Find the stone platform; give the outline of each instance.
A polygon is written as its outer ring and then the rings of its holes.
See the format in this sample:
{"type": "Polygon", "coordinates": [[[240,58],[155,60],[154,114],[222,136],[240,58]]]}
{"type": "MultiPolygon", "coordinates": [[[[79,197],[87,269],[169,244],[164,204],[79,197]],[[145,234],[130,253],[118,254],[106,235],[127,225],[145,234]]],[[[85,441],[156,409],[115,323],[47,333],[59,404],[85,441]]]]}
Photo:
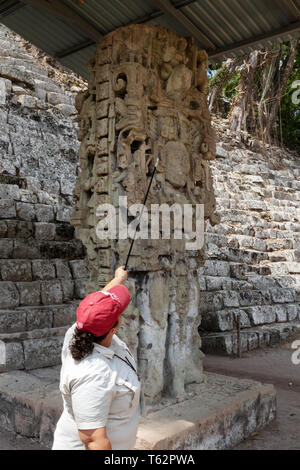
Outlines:
{"type": "MultiPolygon", "coordinates": [[[[245,379],[239,379],[205,372],[205,383],[196,386],[197,395],[190,399],[151,413],[145,418],[141,418],[137,439],[136,449],[155,449],[159,450],[176,449],[194,450],[199,449],[227,449],[242,441],[253,432],[261,428],[274,419],[276,414],[276,395],[273,385],[264,385],[256,381],[245,379]]],[[[39,438],[40,442],[47,447],[51,449],[53,432],[62,409],[62,402],[58,387],[60,366],[30,371],[12,371],[0,374],[0,426],[24,436],[39,438]]]]}

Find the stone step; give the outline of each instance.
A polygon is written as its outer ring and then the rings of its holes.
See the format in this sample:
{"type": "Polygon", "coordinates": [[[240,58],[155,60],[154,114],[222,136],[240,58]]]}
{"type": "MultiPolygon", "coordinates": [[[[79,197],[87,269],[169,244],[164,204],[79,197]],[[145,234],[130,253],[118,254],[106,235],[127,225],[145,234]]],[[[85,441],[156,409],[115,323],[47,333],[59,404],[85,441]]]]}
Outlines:
{"type": "Polygon", "coordinates": [[[227,308],[220,310],[203,313],[200,329],[207,332],[221,332],[235,330],[237,323],[237,317],[240,316],[241,325],[241,329],[267,324],[271,324],[276,322],[280,323],[291,322],[300,320],[300,303],[287,303],[285,304],[278,304],[262,305],[258,304],[254,306],[233,308],[227,308]]]}
{"type": "Polygon", "coordinates": [[[56,279],[54,280],[47,280],[23,282],[15,282],[0,281],[0,289],[1,305],[2,309],[14,309],[18,307],[22,307],[58,304],[64,303],[74,299],[83,299],[85,286],[88,279],[56,279]]]}
{"type": "Polygon", "coordinates": [[[50,222],[42,221],[36,222],[17,219],[2,219],[0,222],[0,238],[15,239],[29,239],[34,238],[42,241],[46,240],[51,241],[71,241],[74,237],[74,228],[70,223],[62,222],[50,222]]]}
{"type": "MultiPolygon", "coordinates": [[[[236,262],[230,261],[226,259],[216,259],[212,258],[206,260],[204,267],[198,269],[197,271],[200,276],[216,276],[229,277],[233,279],[247,279],[247,276],[257,275],[261,276],[265,276],[271,274],[271,270],[269,265],[265,266],[257,265],[250,265],[245,262],[236,262]]],[[[276,274],[281,275],[289,274],[286,269],[283,273],[276,272],[276,274]]]]}
{"type": "Polygon", "coordinates": [[[16,219],[2,219],[0,222],[0,238],[17,239],[29,239],[34,238],[42,241],[46,240],[53,241],[71,241],[74,237],[74,228],[70,223],[62,222],[35,222],[16,219]]]}
{"type": "MultiPolygon", "coordinates": [[[[150,449],[163,450],[180,448],[189,449],[225,449],[234,446],[254,432],[259,430],[275,418],[276,410],[276,394],[273,385],[265,385],[249,379],[238,379],[218,374],[206,373],[202,384],[195,385],[188,399],[159,410],[147,412],[145,417],[140,420],[137,436],[136,450],[150,449]],[[222,396],[222,402],[220,406],[220,396],[222,396]],[[161,427],[156,427],[159,421],[161,427]]],[[[39,439],[40,443],[50,449],[52,445],[54,430],[63,408],[62,399],[59,390],[59,377],[60,367],[51,367],[29,371],[12,371],[1,374],[0,387],[0,426],[11,432],[39,439]]]]}
{"type": "MultiPolygon", "coordinates": [[[[241,208],[248,207],[253,210],[262,210],[263,207],[269,207],[273,206],[282,207],[288,206],[289,207],[296,207],[299,196],[298,197],[299,189],[293,188],[287,191],[282,187],[277,187],[273,185],[267,185],[263,187],[259,186],[254,186],[251,184],[239,183],[239,182],[228,185],[228,184],[222,182],[222,179],[218,175],[215,179],[215,184],[217,187],[222,184],[222,191],[221,193],[218,187],[217,192],[217,201],[222,200],[222,198],[230,199],[230,203],[233,203],[232,208],[238,208],[241,204],[241,208]],[[237,201],[234,195],[238,192],[241,193],[241,198],[237,201]]],[[[228,180],[228,173],[226,177],[228,180]]]]}
{"type": "Polygon", "coordinates": [[[275,207],[271,214],[271,210],[265,211],[265,215],[263,218],[261,213],[250,212],[249,209],[223,209],[221,208],[217,210],[220,217],[221,223],[227,222],[234,223],[240,223],[244,225],[248,225],[258,227],[266,227],[266,220],[271,228],[275,226],[279,222],[292,222],[299,223],[299,217],[297,214],[297,208],[293,212],[291,209],[283,208],[279,209],[275,207]]]}
{"type": "MultiPolygon", "coordinates": [[[[300,189],[300,182],[298,177],[298,180],[295,174],[293,174],[293,178],[288,177],[285,175],[280,175],[280,172],[276,171],[273,176],[272,180],[268,179],[265,183],[260,176],[243,174],[240,172],[234,171],[230,171],[230,181],[232,180],[238,182],[242,181],[247,182],[251,181],[252,185],[259,185],[263,182],[267,188],[273,188],[277,191],[289,192],[294,190],[300,189]]],[[[227,169],[223,171],[222,166],[224,165],[219,165],[218,172],[218,176],[222,175],[225,181],[228,181],[228,174],[227,169]]],[[[289,164],[292,164],[291,160],[289,164]]]]}
{"type": "Polygon", "coordinates": [[[241,264],[240,269],[240,273],[237,272],[238,268],[236,265],[235,267],[235,277],[217,275],[217,271],[215,276],[209,275],[204,275],[202,271],[198,270],[198,276],[200,284],[200,290],[205,291],[228,291],[233,290],[237,291],[248,290],[262,290],[272,288],[290,288],[297,289],[300,285],[300,274],[294,273],[279,276],[261,275],[251,272],[246,273],[246,269],[241,264]]]}
{"type": "Polygon", "coordinates": [[[212,244],[220,248],[227,246],[238,249],[249,249],[253,251],[262,253],[266,252],[287,251],[292,251],[293,247],[293,243],[300,239],[300,235],[293,240],[293,232],[286,230],[287,236],[284,238],[277,236],[278,230],[274,230],[272,234],[273,238],[270,238],[268,233],[261,237],[256,237],[248,235],[235,233],[229,233],[225,234],[221,233],[213,233],[205,232],[205,243],[208,250],[212,244]]]}
{"type": "MultiPolygon", "coordinates": [[[[262,325],[258,327],[254,327],[242,329],[240,333],[241,343],[241,352],[246,352],[261,347],[272,346],[286,340],[300,330],[300,321],[298,320],[289,322],[266,325],[262,325]]],[[[219,353],[227,355],[237,355],[237,331],[208,333],[200,330],[200,334],[202,342],[201,349],[205,353],[219,353]]]]}
{"type": "Polygon", "coordinates": [[[21,282],[21,281],[25,282],[43,280],[68,279],[81,279],[89,277],[89,272],[87,262],[85,259],[62,260],[60,259],[41,259],[29,260],[25,258],[23,259],[0,259],[0,280],[4,281],[21,282]]]}
{"type": "Polygon", "coordinates": [[[296,289],[290,288],[281,288],[277,287],[275,288],[270,288],[255,290],[248,289],[244,290],[218,290],[207,292],[202,292],[201,297],[200,314],[205,315],[209,312],[216,312],[224,309],[225,308],[246,307],[255,306],[263,306],[278,304],[288,304],[298,302],[298,293],[296,289]]]}
{"type": "MultiPolygon", "coordinates": [[[[48,191],[36,191],[36,193],[30,190],[25,190],[21,189],[16,185],[0,184],[0,219],[7,220],[20,220],[32,222],[69,222],[72,214],[72,205],[68,204],[65,204],[63,198],[58,196],[55,199],[50,197],[48,191]]],[[[56,188],[57,194],[60,190],[60,185],[57,181],[58,187],[56,188]]],[[[63,192],[67,190],[62,187],[63,192]]],[[[65,194],[65,196],[70,195],[72,194],[65,194]]]]}
{"type": "Polygon", "coordinates": [[[76,310],[80,301],[79,300],[68,303],[59,305],[54,305],[27,307],[21,307],[11,310],[0,310],[0,334],[30,331],[40,329],[61,327],[70,325],[75,321],[76,315],[76,310]]]}
{"type": "Polygon", "coordinates": [[[291,274],[298,274],[299,270],[299,262],[281,261],[272,261],[274,262],[266,261],[268,262],[264,262],[264,266],[260,266],[268,270],[270,275],[275,276],[285,276],[291,274]]]}
{"type": "Polygon", "coordinates": [[[62,410],[62,399],[59,390],[59,380],[60,366],[56,366],[28,371],[12,371],[0,374],[0,426],[9,431],[17,433],[27,437],[33,437],[38,438],[45,446],[50,448],[52,444],[54,430],[62,410]]]}
{"type": "Polygon", "coordinates": [[[54,366],[60,364],[61,360],[61,349],[64,337],[68,327],[59,327],[55,328],[47,328],[30,331],[0,334],[0,372],[5,372],[10,370],[31,369],[54,366]]]}
{"type": "MultiPolygon", "coordinates": [[[[253,187],[252,185],[242,184],[230,184],[229,188],[225,183],[220,182],[220,178],[215,178],[217,204],[221,203],[221,207],[229,207],[233,209],[248,209],[254,211],[261,211],[275,207],[281,208],[286,207],[290,208],[297,207],[299,189],[293,189],[288,192],[278,191],[272,186],[264,187],[253,187]],[[237,200],[236,197],[236,193],[240,193],[241,197],[237,200]]],[[[228,175],[226,177],[228,180],[228,175]]]]}
{"type": "Polygon", "coordinates": [[[269,228],[265,228],[249,226],[245,226],[239,223],[231,224],[225,223],[219,224],[213,227],[210,227],[207,233],[215,235],[226,236],[226,237],[231,236],[246,237],[252,237],[255,239],[263,239],[261,240],[278,238],[281,239],[291,238],[293,237],[297,240],[299,240],[300,224],[289,222],[284,224],[276,223],[275,227],[271,229],[269,228]]]}
{"type": "Polygon", "coordinates": [[[65,259],[75,259],[84,258],[85,255],[82,243],[78,240],[74,239],[67,241],[57,241],[37,240],[31,237],[26,238],[4,238],[0,239],[0,259],[50,259],[54,258],[65,259]]]}

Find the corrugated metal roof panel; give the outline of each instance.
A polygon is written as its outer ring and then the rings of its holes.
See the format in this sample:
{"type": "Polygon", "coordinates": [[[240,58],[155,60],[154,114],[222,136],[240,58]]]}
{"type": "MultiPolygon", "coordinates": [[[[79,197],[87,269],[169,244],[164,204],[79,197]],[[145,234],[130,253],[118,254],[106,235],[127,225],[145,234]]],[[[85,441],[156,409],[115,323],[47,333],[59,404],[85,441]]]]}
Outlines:
{"type": "Polygon", "coordinates": [[[59,60],[64,65],[77,73],[86,79],[89,79],[89,75],[87,67],[87,63],[90,58],[94,55],[96,49],[96,45],[94,45],[82,50],[75,53],[69,55],[59,60]]]}
{"type": "Polygon", "coordinates": [[[7,26],[33,44],[39,47],[51,55],[55,55],[59,50],[63,50],[87,39],[88,39],[88,35],[83,33],[80,29],[69,24],[54,17],[46,15],[36,8],[27,5],[26,7],[19,9],[2,19],[2,22],[7,26]]]}
{"type": "Polygon", "coordinates": [[[134,22],[138,18],[145,16],[153,11],[153,4],[150,2],[131,0],[122,1],[124,0],[88,0],[81,4],[77,3],[72,0],[66,0],[63,2],[79,14],[100,30],[105,34],[119,27],[134,22]]]}
{"type": "MultiPolygon", "coordinates": [[[[62,0],[60,4],[68,8],[84,22],[80,27],[70,23],[68,19],[62,20],[53,15],[43,12],[40,7],[44,0],[37,2],[40,8],[23,4],[18,0],[0,0],[0,10],[5,16],[1,17],[1,21],[7,26],[49,54],[60,57],[61,62],[83,76],[87,76],[86,64],[95,49],[93,44],[94,38],[90,30],[106,34],[121,26],[143,22],[161,25],[174,30],[180,35],[185,36],[191,35],[188,28],[180,23],[180,18],[169,12],[161,11],[155,0],[145,0],[141,1],[131,0],[84,0],[83,4],[75,0],[62,0]]],[[[177,0],[172,2],[173,6],[179,6],[182,14],[208,39],[212,46],[208,51],[212,61],[225,59],[232,56],[242,54],[254,47],[259,47],[300,34],[300,0],[228,0],[177,0]],[[294,24],[292,33],[282,33],[280,29],[294,24]],[[280,32],[278,37],[270,40],[268,35],[280,32]]],[[[198,39],[197,46],[203,49],[203,43],[198,39]]],[[[51,0],[46,4],[51,6],[51,0]]],[[[160,8],[165,8],[163,3],[160,8]]]]}

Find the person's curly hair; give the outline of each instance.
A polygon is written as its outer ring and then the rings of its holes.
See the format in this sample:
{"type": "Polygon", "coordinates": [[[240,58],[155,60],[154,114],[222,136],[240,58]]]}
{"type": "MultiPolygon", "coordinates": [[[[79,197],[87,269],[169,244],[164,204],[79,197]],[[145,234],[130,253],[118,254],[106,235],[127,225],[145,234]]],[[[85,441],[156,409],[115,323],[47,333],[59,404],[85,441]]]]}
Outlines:
{"type": "MultiPolygon", "coordinates": [[[[103,335],[99,337],[94,336],[92,333],[85,331],[79,331],[76,326],[74,332],[73,337],[69,347],[71,354],[74,359],[78,361],[91,354],[94,348],[94,342],[99,342],[103,340],[108,335],[109,331],[103,335]]],[[[118,322],[116,322],[112,328],[116,327],[118,322]]]]}

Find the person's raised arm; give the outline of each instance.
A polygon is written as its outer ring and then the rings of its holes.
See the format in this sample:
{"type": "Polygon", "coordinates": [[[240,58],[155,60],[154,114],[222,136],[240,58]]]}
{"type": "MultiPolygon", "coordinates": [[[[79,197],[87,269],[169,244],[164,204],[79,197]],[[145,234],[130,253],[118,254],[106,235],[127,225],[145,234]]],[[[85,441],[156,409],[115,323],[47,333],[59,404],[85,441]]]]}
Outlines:
{"type": "Polygon", "coordinates": [[[108,290],[113,287],[117,285],[121,284],[126,280],[128,275],[124,268],[126,267],[124,266],[120,266],[122,267],[117,268],[115,272],[115,277],[103,288],[101,289],[104,291],[108,290]]]}

